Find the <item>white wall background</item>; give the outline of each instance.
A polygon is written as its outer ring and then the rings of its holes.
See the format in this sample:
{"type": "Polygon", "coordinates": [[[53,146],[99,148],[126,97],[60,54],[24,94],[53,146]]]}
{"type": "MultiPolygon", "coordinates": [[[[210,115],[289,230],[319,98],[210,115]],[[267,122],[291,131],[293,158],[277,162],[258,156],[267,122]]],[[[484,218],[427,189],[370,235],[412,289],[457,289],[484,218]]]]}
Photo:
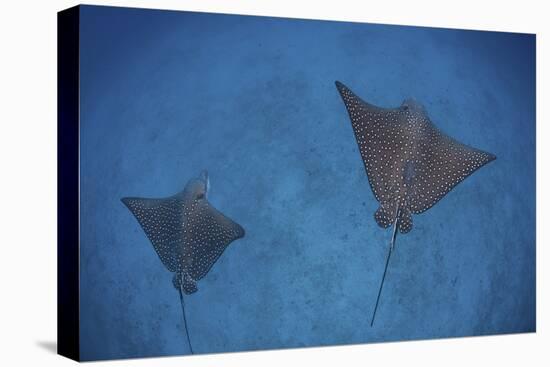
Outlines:
{"type": "MultiPolygon", "coordinates": [[[[34,365],[47,366],[68,365],[72,362],[55,354],[56,324],[56,11],[78,4],[72,1],[51,0],[38,2],[2,2],[0,14],[0,303],[0,366],[34,365]]],[[[510,2],[460,0],[448,3],[443,1],[363,1],[341,0],[324,3],[303,0],[227,1],[219,0],[137,1],[94,1],[99,5],[111,5],[324,19],[537,33],[538,96],[537,153],[537,198],[537,334],[441,340],[308,349],[108,362],[100,365],[161,366],[185,365],[190,366],[277,366],[281,364],[350,365],[420,365],[424,366],[501,365],[547,365],[550,360],[548,272],[545,266],[550,265],[547,246],[550,233],[547,226],[549,197],[544,188],[550,185],[546,161],[549,157],[548,101],[549,31],[545,2],[526,0],[510,2]]]]}

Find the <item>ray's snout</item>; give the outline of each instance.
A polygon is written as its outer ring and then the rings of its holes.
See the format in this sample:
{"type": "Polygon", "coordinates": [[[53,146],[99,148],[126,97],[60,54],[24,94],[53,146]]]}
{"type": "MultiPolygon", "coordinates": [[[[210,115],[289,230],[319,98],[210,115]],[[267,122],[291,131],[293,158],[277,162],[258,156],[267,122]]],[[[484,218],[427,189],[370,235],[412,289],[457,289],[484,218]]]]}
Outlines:
{"type": "Polygon", "coordinates": [[[208,171],[206,170],[202,170],[199,176],[199,179],[204,182],[206,183],[208,180],[208,171]]]}
{"type": "Polygon", "coordinates": [[[210,188],[210,183],[209,179],[208,172],[207,170],[204,170],[200,173],[199,178],[203,183],[204,185],[204,190],[207,194],[210,188]]]}

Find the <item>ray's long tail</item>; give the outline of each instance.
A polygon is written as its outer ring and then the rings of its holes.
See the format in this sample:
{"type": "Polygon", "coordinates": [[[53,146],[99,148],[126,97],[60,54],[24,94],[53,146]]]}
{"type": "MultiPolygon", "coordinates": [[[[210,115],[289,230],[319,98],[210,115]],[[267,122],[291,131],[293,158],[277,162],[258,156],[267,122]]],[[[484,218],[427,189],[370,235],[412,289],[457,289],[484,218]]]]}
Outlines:
{"type": "Polygon", "coordinates": [[[394,223],[392,236],[387,256],[383,275],[379,289],[374,310],[371,321],[371,328],[374,322],[382,290],[386,275],[390,259],[395,243],[397,233],[398,221],[400,214],[400,210],[398,210],[394,223]]]}
{"type": "Polygon", "coordinates": [[[189,347],[191,354],[194,354],[190,339],[186,318],[185,307],[184,299],[182,290],[183,282],[179,289],[180,300],[182,309],[184,325],[187,339],[189,347]]]}

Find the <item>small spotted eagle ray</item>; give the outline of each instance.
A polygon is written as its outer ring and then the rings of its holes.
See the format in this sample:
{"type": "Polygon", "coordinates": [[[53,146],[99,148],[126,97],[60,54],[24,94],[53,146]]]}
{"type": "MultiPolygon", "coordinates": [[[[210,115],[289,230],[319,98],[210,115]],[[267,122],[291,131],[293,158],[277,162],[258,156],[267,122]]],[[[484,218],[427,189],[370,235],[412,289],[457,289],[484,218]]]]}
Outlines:
{"type": "Polygon", "coordinates": [[[343,84],[337,81],[336,86],[347,109],[361,156],[367,173],[369,183],[379,206],[374,215],[376,221],[380,227],[386,228],[393,224],[393,231],[383,275],[371,321],[373,325],[383,285],[398,229],[403,235],[412,229],[412,214],[419,214],[429,209],[441,199],[454,187],[479,168],[496,159],[494,155],[465,145],[438,130],[431,121],[422,105],[411,99],[405,100],[399,108],[381,108],[365,102],[343,84]]]}
{"type": "Polygon", "coordinates": [[[207,199],[207,195],[210,187],[207,171],[203,171],[198,178],[191,179],[186,185],[184,190],[170,197],[157,199],[129,197],[121,199],[134,215],[146,234],[165,267],[174,274],[172,282],[175,288],[179,291],[187,339],[191,353],[193,354],[186,321],[183,294],[192,294],[198,290],[196,282],[205,276],[230,243],[237,239],[244,237],[245,231],[240,225],[224,215],[211,205],[207,199]]]}

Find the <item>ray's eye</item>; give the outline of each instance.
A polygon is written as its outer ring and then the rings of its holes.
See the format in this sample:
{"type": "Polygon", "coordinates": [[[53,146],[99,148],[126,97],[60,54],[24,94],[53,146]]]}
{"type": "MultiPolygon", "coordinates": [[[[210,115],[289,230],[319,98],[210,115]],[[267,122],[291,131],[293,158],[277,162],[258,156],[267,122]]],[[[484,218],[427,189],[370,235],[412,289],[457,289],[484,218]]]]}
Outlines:
{"type": "Polygon", "coordinates": [[[203,194],[205,193],[200,192],[202,193],[197,194],[196,199],[199,200],[203,199],[205,195],[203,194]]]}
{"type": "Polygon", "coordinates": [[[407,111],[409,109],[408,105],[405,105],[401,108],[405,111],[407,111]]]}

